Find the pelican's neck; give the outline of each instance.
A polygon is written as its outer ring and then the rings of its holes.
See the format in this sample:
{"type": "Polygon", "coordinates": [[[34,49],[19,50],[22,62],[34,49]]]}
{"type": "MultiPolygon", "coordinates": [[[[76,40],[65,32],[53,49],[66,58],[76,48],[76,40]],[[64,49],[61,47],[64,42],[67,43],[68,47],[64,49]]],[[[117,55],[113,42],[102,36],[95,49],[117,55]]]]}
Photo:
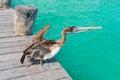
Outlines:
{"type": "Polygon", "coordinates": [[[60,43],[61,46],[65,43],[66,39],[66,30],[65,28],[62,32],[62,37],[60,43]]]}

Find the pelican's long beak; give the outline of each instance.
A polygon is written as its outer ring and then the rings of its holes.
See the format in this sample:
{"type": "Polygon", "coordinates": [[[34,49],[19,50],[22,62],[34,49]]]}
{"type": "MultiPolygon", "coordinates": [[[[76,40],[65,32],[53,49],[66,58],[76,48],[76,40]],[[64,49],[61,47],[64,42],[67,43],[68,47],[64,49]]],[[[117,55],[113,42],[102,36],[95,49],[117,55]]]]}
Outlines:
{"type": "Polygon", "coordinates": [[[97,27],[74,27],[73,29],[73,33],[84,32],[84,31],[93,30],[98,30],[103,28],[100,26],[97,27]]]}

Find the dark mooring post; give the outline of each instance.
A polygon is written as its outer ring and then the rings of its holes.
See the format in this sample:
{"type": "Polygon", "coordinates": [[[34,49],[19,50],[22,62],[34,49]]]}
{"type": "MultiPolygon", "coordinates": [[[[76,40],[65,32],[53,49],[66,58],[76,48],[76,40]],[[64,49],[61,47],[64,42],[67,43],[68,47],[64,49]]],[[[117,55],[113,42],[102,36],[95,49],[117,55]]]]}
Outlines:
{"type": "Polygon", "coordinates": [[[19,5],[18,6],[17,5],[15,9],[14,22],[14,31],[16,35],[21,36],[25,36],[32,35],[32,30],[31,30],[33,26],[34,22],[37,12],[37,8],[33,6],[19,5]]]}
{"type": "Polygon", "coordinates": [[[0,8],[9,8],[10,6],[10,0],[0,0],[0,8]]]}

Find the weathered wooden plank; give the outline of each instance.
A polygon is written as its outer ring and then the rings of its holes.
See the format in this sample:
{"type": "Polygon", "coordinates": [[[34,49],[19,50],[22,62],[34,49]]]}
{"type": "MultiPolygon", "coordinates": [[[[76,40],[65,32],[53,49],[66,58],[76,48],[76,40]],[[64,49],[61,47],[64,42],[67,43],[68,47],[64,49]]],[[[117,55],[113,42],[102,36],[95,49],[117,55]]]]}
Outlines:
{"type": "Polygon", "coordinates": [[[0,29],[4,29],[5,28],[6,30],[6,27],[12,28],[13,29],[12,25],[13,27],[13,23],[3,23],[1,24],[0,25],[0,29]]]}
{"type": "Polygon", "coordinates": [[[13,13],[14,11],[15,10],[11,8],[9,9],[1,9],[0,7],[0,13],[4,12],[5,13],[11,13],[9,12],[13,13]]]}
{"type": "Polygon", "coordinates": [[[73,80],[68,76],[66,77],[64,77],[56,80],[73,80]]]}
{"type": "Polygon", "coordinates": [[[2,14],[0,14],[0,19],[8,19],[6,18],[10,19],[14,19],[13,15],[14,17],[14,14],[12,13],[5,13],[7,14],[4,13],[2,14]]]}
{"type": "Polygon", "coordinates": [[[4,19],[6,18],[0,18],[0,21],[9,21],[11,19],[8,18],[4,19]]]}
{"type": "Polygon", "coordinates": [[[32,37],[34,36],[27,36],[23,37],[12,37],[4,38],[0,38],[0,43],[9,42],[18,41],[27,39],[26,40],[33,38],[32,37]]]}
{"type": "Polygon", "coordinates": [[[9,19],[13,19],[13,16],[14,14],[13,13],[5,13],[3,12],[3,14],[1,12],[0,17],[3,17],[0,19],[8,17],[9,19]],[[9,16],[9,17],[8,16],[9,16]]]}
{"type": "Polygon", "coordinates": [[[8,15],[10,17],[7,17],[13,19],[13,15],[15,14],[11,13],[4,13],[4,11],[2,15],[1,13],[0,15],[3,19],[5,16],[5,19],[8,15]]]}
{"type": "Polygon", "coordinates": [[[0,34],[4,34],[4,33],[14,33],[14,31],[12,29],[11,30],[5,30],[3,29],[4,31],[2,31],[0,30],[0,34]],[[11,31],[12,30],[12,31],[11,31]]]}
{"type": "Polygon", "coordinates": [[[13,37],[17,36],[12,32],[5,32],[7,33],[2,33],[0,34],[0,38],[9,37],[15,36],[13,37]]]}
{"type": "MultiPolygon", "coordinates": [[[[10,20],[14,20],[13,15],[6,15],[8,16],[4,15],[0,15],[0,22],[3,22],[3,23],[6,22],[5,20],[12,21],[10,20]]],[[[0,23],[1,25],[2,23],[0,23]]]]}
{"type": "MultiPolygon", "coordinates": [[[[52,71],[52,73],[57,71],[57,70],[61,69],[61,66],[56,62],[57,63],[53,63],[53,64],[48,71],[47,71],[44,70],[41,66],[42,65],[34,65],[30,67],[20,65],[22,66],[19,65],[21,64],[16,63],[20,66],[16,66],[15,68],[15,66],[12,68],[6,69],[5,71],[5,69],[2,71],[0,71],[0,78],[1,80],[4,79],[14,79],[23,77],[30,76],[38,74],[41,74],[38,76],[39,78],[42,73],[45,73],[46,75],[50,74],[49,75],[51,74],[49,71],[52,71]]],[[[14,61],[16,61],[15,59],[14,61]]],[[[32,78],[31,80],[33,80],[32,78]]],[[[36,80],[35,78],[34,80],[36,80]]]]}
{"type": "Polygon", "coordinates": [[[64,80],[62,79],[67,80],[64,78],[68,78],[68,80],[72,80],[71,79],[67,77],[69,76],[65,73],[64,73],[63,69],[59,68],[60,69],[51,70],[46,72],[31,74],[33,75],[28,75],[24,77],[16,78],[14,79],[13,77],[12,80],[27,80],[25,79],[32,80],[64,80]],[[60,75],[58,75],[59,72],[60,75]]]}
{"type": "Polygon", "coordinates": [[[10,80],[11,78],[20,77],[32,74],[34,73],[28,72],[30,71],[26,68],[28,67],[19,67],[21,68],[18,67],[16,68],[10,69],[3,71],[0,72],[0,76],[1,80],[5,80],[6,79],[10,80]]]}
{"type": "MultiPolygon", "coordinates": [[[[14,57],[18,57],[17,56],[16,54],[11,55],[10,53],[9,55],[5,56],[7,55],[2,55],[4,56],[0,57],[2,60],[5,60],[5,61],[0,61],[0,73],[5,73],[5,75],[7,71],[7,75],[9,71],[10,72],[14,70],[19,70],[20,68],[20,72],[22,67],[22,71],[24,71],[24,69],[28,71],[30,73],[28,74],[27,74],[23,72],[20,73],[21,74],[17,73],[17,77],[16,75],[10,75],[12,76],[8,77],[7,78],[8,79],[18,80],[17,79],[21,80],[19,79],[23,80],[23,78],[25,78],[29,76],[31,76],[30,80],[40,80],[38,79],[46,80],[47,77],[51,78],[51,80],[55,80],[60,78],[60,80],[63,79],[68,78],[68,75],[65,73],[63,72],[65,72],[61,67],[58,62],[52,63],[53,64],[50,68],[50,69],[47,70],[49,71],[44,71],[41,66],[42,65],[36,65],[38,66],[34,65],[36,66],[32,65],[34,66],[30,66],[34,68],[32,69],[31,70],[28,66],[27,68],[27,64],[23,65],[20,64],[19,60],[21,56],[15,59],[14,58],[14,57]],[[10,60],[6,60],[6,59],[10,57],[12,59],[10,60]],[[58,72],[59,68],[61,70],[58,72]],[[44,79],[43,77],[46,73],[46,76],[44,76],[44,79]],[[14,56],[13,58],[13,60],[11,57],[14,56]],[[62,73],[59,75],[58,74],[58,73],[62,73]],[[53,75],[48,75],[51,74],[53,75]],[[43,75],[40,75],[42,74],[43,74],[43,75]]],[[[6,78],[7,77],[2,77],[2,78],[0,76],[1,80],[3,78],[4,79],[6,79],[6,78]]]]}
{"type": "MultiPolygon", "coordinates": [[[[25,60],[24,64],[21,65],[20,63],[20,59],[23,53],[14,53],[16,54],[12,54],[2,55],[0,58],[1,58],[0,61],[0,71],[4,71],[9,69],[13,69],[14,67],[21,66],[21,67],[26,66],[29,64],[27,60],[25,60]]],[[[55,62],[55,59],[52,59],[53,62],[55,62]]]]}
{"type": "Polygon", "coordinates": [[[34,75],[28,76],[32,79],[39,80],[39,79],[44,80],[49,80],[47,79],[52,80],[57,80],[58,78],[58,80],[62,78],[68,77],[69,76],[65,73],[64,73],[63,69],[60,68],[60,69],[53,70],[46,73],[45,72],[41,74],[41,73],[34,75]],[[58,73],[59,73],[59,74],[58,75],[58,73]],[[43,78],[43,76],[44,76],[44,77],[43,78]]]}
{"type": "MultiPolygon", "coordinates": [[[[20,61],[20,57],[21,57],[20,55],[17,59],[13,59],[11,58],[10,60],[8,59],[1,61],[0,62],[0,72],[3,71],[7,70],[12,69],[15,67],[22,67],[27,66],[27,68],[30,63],[30,61],[29,63],[26,59],[23,65],[22,63],[21,65],[20,61]]],[[[57,64],[58,63],[59,65],[59,63],[55,61],[51,63],[56,63],[57,64]]],[[[8,56],[5,57],[8,58],[8,56]]],[[[30,65],[33,66],[35,65],[30,65]]],[[[54,65],[53,67],[55,67],[54,65]]],[[[14,55],[14,54],[13,53],[13,55],[14,55]]],[[[15,56],[16,56],[16,55],[15,54],[15,56]]],[[[45,64],[46,64],[46,63],[45,62],[45,64]]],[[[54,64],[52,64],[52,65],[53,65],[54,64]]]]}
{"type": "Polygon", "coordinates": [[[13,16],[11,15],[6,15],[8,16],[4,15],[0,15],[0,19],[6,19],[13,20],[13,16]]]}
{"type": "Polygon", "coordinates": [[[13,47],[9,47],[0,49],[0,55],[12,54],[15,53],[22,52],[25,48],[25,46],[15,46],[13,47]]]}
{"type": "Polygon", "coordinates": [[[10,32],[14,32],[13,28],[9,28],[11,29],[4,29],[0,30],[0,34],[3,33],[10,32]]]}
{"type": "Polygon", "coordinates": [[[4,24],[6,25],[1,25],[0,27],[0,31],[3,31],[4,29],[4,31],[8,29],[9,31],[9,29],[12,30],[14,29],[10,27],[14,25],[10,24],[6,24],[8,25],[4,24]]]}
{"type": "Polygon", "coordinates": [[[15,10],[14,12],[14,9],[10,9],[6,10],[6,9],[1,10],[0,8],[0,13],[2,14],[6,13],[5,14],[11,13],[9,14],[14,14],[15,10]]]}
{"type": "Polygon", "coordinates": [[[15,59],[17,60],[20,59],[20,58],[22,55],[23,54],[21,50],[20,52],[12,53],[13,54],[0,55],[0,62],[2,62],[15,59]]]}
{"type": "Polygon", "coordinates": [[[24,39],[26,40],[22,40],[10,42],[0,43],[0,48],[15,47],[16,46],[27,46],[29,42],[29,39],[24,39]]]}
{"type": "Polygon", "coordinates": [[[12,13],[13,14],[14,13],[14,9],[3,9],[1,10],[0,8],[0,12],[1,14],[6,13],[12,13]]]}
{"type": "MultiPolygon", "coordinates": [[[[21,51],[21,52],[30,44],[27,44],[31,41],[30,40],[28,37],[27,39],[23,39],[15,41],[5,42],[1,43],[0,48],[0,55],[11,54],[16,53],[17,51],[17,53],[21,51]]],[[[13,36],[13,38],[14,38],[14,37],[13,36]]]]}
{"type": "Polygon", "coordinates": [[[0,24],[4,24],[13,23],[13,21],[1,21],[0,24]]]}
{"type": "Polygon", "coordinates": [[[9,12],[1,11],[0,10],[1,15],[14,15],[14,12],[8,11],[9,12]]]}
{"type": "Polygon", "coordinates": [[[10,21],[13,19],[6,18],[2,18],[0,16],[1,19],[5,19],[4,20],[0,20],[0,27],[4,27],[4,25],[9,25],[7,24],[12,25],[11,28],[13,27],[13,22],[10,21]],[[5,20],[6,20],[6,21],[5,22],[5,20]]]}
{"type": "Polygon", "coordinates": [[[10,28],[14,25],[12,24],[4,24],[0,26],[0,31],[2,32],[6,30],[11,30],[12,32],[13,28],[10,28]]]}
{"type": "Polygon", "coordinates": [[[9,15],[9,19],[7,16],[6,19],[3,15],[2,17],[0,15],[0,19],[4,19],[8,21],[1,20],[0,23],[1,25],[6,24],[10,24],[14,22],[12,21],[13,19],[12,15],[11,17],[12,17],[11,19],[9,15]],[[5,18],[2,18],[3,16],[5,18]]]}
{"type": "Polygon", "coordinates": [[[8,60],[1,62],[0,63],[0,72],[11,69],[19,67],[19,68],[22,67],[27,66],[27,64],[23,64],[21,65],[19,61],[19,58],[18,60],[16,59],[11,59],[13,60],[8,60]]]}

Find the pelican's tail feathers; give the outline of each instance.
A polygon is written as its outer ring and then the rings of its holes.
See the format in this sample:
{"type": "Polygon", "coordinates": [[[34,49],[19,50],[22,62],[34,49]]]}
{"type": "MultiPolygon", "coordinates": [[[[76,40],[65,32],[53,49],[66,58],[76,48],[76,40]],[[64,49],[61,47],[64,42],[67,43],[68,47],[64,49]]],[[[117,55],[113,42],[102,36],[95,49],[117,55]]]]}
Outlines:
{"type": "Polygon", "coordinates": [[[26,56],[24,53],[20,60],[21,64],[23,64],[26,56]]]}

